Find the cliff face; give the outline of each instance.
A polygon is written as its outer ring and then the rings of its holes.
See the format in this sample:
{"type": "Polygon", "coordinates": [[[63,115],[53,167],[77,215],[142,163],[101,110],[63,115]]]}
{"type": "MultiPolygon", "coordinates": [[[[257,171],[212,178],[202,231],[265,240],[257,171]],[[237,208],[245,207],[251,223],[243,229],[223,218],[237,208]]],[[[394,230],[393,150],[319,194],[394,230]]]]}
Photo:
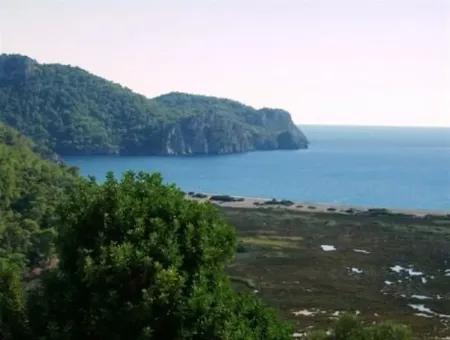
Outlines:
{"type": "Polygon", "coordinates": [[[178,113],[182,118],[166,128],[162,140],[160,154],[186,155],[195,154],[222,154],[262,150],[291,149],[300,149],[307,148],[308,142],[305,136],[292,121],[289,113],[283,110],[266,108],[258,110],[234,101],[212,97],[185,94],[181,93],[172,93],[153,99],[158,103],[178,113]]]}
{"type": "Polygon", "coordinates": [[[150,100],[119,85],[93,75],[79,68],[57,64],[40,64],[29,58],[18,55],[0,55],[0,120],[15,128],[32,139],[38,144],[61,155],[123,154],[134,155],[174,155],[221,154],[259,150],[290,149],[306,148],[308,143],[305,137],[293,123],[288,112],[274,109],[255,109],[232,100],[173,92],[150,100]]]}
{"type": "Polygon", "coordinates": [[[163,135],[160,153],[170,155],[213,154],[219,154],[236,153],[257,150],[298,149],[307,147],[307,140],[293,123],[288,115],[281,111],[261,112],[260,124],[253,127],[227,118],[219,114],[208,114],[184,118],[170,126],[163,135]],[[278,125],[278,129],[272,128],[278,125]]]}

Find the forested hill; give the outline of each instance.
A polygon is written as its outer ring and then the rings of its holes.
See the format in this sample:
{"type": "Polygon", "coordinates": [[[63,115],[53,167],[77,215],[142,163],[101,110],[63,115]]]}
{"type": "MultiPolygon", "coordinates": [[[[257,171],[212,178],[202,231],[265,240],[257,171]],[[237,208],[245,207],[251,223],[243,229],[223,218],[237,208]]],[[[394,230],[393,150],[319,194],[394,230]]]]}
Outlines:
{"type": "Polygon", "coordinates": [[[33,265],[48,257],[53,249],[53,240],[55,235],[54,214],[57,205],[65,194],[66,190],[70,189],[78,179],[77,173],[75,169],[43,159],[31,142],[16,131],[0,123],[0,260],[5,257],[11,257],[20,262],[24,261],[28,265],[33,265]]]}
{"type": "Polygon", "coordinates": [[[61,155],[116,154],[155,154],[159,155],[218,154],[259,150],[307,148],[307,139],[293,123],[289,114],[284,110],[265,109],[257,110],[231,100],[177,93],[172,93],[151,100],[121,86],[91,74],[79,68],[57,64],[40,64],[28,57],[17,55],[0,55],[0,120],[29,136],[38,144],[46,147],[61,155]]]}

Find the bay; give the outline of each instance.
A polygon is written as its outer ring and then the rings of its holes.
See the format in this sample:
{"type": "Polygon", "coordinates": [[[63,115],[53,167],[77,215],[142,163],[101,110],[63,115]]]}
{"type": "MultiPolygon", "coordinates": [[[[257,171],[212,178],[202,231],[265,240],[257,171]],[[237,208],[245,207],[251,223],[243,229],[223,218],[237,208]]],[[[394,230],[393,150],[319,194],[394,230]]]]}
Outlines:
{"type": "Polygon", "coordinates": [[[241,154],[214,156],[166,157],[146,156],[64,156],[65,163],[79,167],[82,175],[91,175],[102,181],[109,170],[119,175],[128,170],[160,172],[167,183],[176,183],[182,190],[243,196],[285,199],[303,202],[315,202],[361,206],[409,209],[450,210],[450,128],[411,128],[324,126],[301,126],[311,143],[309,150],[252,152],[241,154]]]}

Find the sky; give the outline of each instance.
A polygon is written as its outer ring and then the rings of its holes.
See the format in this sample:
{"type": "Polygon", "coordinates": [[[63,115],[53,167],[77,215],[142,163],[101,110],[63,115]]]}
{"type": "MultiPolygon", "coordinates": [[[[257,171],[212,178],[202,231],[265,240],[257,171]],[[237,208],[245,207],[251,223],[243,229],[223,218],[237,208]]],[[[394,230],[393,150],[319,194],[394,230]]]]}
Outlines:
{"type": "Polygon", "coordinates": [[[255,107],[276,107],[288,110],[297,124],[381,125],[402,126],[450,126],[450,0],[0,0],[0,53],[20,53],[45,63],[59,63],[75,65],[150,97],[173,91],[177,91],[231,98],[255,107]]]}

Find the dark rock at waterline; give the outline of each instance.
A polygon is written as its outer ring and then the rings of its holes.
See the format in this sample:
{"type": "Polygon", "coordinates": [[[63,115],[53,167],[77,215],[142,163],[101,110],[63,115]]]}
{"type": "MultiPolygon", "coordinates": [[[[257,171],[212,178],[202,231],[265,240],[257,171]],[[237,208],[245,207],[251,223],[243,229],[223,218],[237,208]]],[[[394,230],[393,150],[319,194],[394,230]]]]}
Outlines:
{"type": "Polygon", "coordinates": [[[227,202],[240,202],[244,201],[244,198],[240,197],[235,197],[227,195],[214,195],[210,197],[211,202],[212,201],[227,202]]]}
{"type": "Polygon", "coordinates": [[[293,201],[287,200],[278,200],[274,198],[274,199],[267,201],[266,201],[262,204],[267,205],[276,205],[291,206],[295,204],[293,201]]]}

